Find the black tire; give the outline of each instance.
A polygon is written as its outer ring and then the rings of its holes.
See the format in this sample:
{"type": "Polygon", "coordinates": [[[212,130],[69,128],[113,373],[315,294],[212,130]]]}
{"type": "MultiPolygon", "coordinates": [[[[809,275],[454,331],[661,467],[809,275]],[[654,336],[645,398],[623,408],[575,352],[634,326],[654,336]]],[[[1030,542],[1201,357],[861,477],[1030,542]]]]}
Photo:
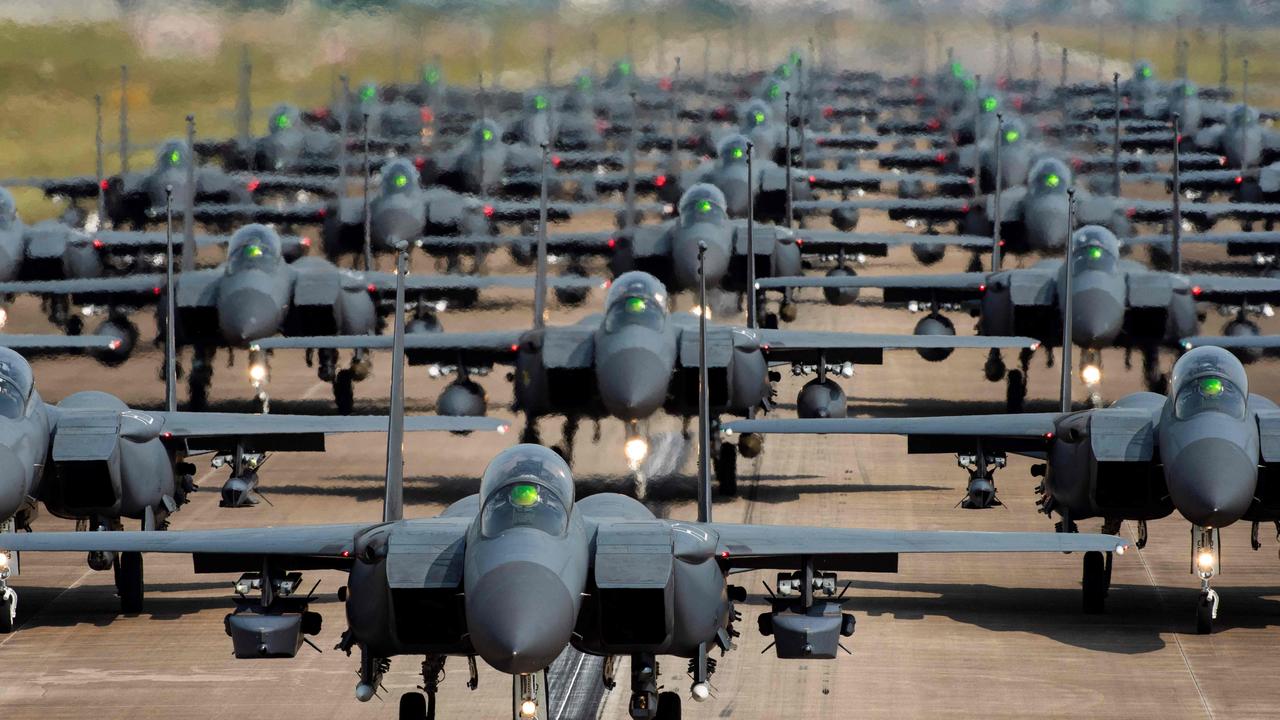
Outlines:
{"type": "Polygon", "coordinates": [[[188,379],[189,389],[188,410],[195,411],[204,411],[208,406],[209,389],[211,378],[208,370],[193,368],[188,379]]]}
{"type": "Polygon", "coordinates": [[[1006,396],[1007,412],[1012,413],[1022,412],[1026,395],[1026,384],[1022,372],[1018,370],[1012,370],[1007,373],[1007,391],[1006,396]]]}
{"type": "Polygon", "coordinates": [[[333,383],[334,398],[336,407],[339,413],[343,415],[350,415],[354,408],[354,373],[349,369],[343,369],[336,374],[333,383]]]}
{"type": "Polygon", "coordinates": [[[773,313],[765,313],[761,321],[761,326],[766,329],[778,329],[779,325],[779,318],[777,314],[773,313]]]}
{"type": "Polygon", "coordinates": [[[682,704],[681,697],[676,692],[663,692],[658,695],[657,711],[653,720],[680,720],[682,713],[682,704]]]}
{"type": "Polygon", "coordinates": [[[1196,619],[1197,633],[1203,635],[1211,634],[1213,625],[1212,608],[1212,603],[1206,593],[1202,593],[1198,601],[1196,611],[1196,619]]]}
{"type": "Polygon", "coordinates": [[[115,580],[121,606],[121,611],[126,614],[136,614],[142,612],[144,593],[144,571],[142,554],[138,552],[123,552],[119,554],[115,569],[115,580]]]}
{"type": "Polygon", "coordinates": [[[718,487],[721,494],[727,496],[737,496],[737,478],[736,473],[737,453],[735,444],[725,442],[721,442],[714,468],[718,487]]]}
{"type": "Polygon", "coordinates": [[[1106,589],[1105,574],[1105,561],[1102,553],[1097,551],[1085,552],[1083,564],[1082,585],[1082,611],[1087,614],[1101,614],[1105,608],[1106,589]]]}
{"type": "Polygon", "coordinates": [[[8,597],[0,598],[0,634],[7,634],[12,633],[15,628],[15,621],[12,615],[11,600],[8,597]]]}
{"type": "Polygon", "coordinates": [[[419,692],[406,692],[401,695],[399,705],[399,720],[423,720],[426,716],[427,704],[425,695],[419,692]]]}

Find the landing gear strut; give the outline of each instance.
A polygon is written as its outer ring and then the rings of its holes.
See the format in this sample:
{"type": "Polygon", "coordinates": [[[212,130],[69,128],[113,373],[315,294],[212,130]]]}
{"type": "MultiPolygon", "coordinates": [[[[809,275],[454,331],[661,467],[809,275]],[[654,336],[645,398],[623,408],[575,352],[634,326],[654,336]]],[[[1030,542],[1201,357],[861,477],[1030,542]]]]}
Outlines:
{"type": "Polygon", "coordinates": [[[653,654],[640,653],[632,656],[632,693],[629,706],[629,716],[635,720],[679,720],[681,716],[681,697],[673,692],[659,692],[657,683],[658,667],[653,654]]]}
{"type": "Polygon", "coordinates": [[[434,720],[436,712],[436,696],[439,684],[444,679],[444,672],[445,656],[429,655],[424,659],[421,670],[423,679],[422,692],[409,692],[402,694],[399,704],[399,720],[434,720]]]}
{"type": "Polygon", "coordinates": [[[1192,572],[1197,574],[1201,581],[1201,592],[1196,607],[1197,634],[1212,634],[1213,621],[1217,618],[1219,607],[1219,596],[1210,586],[1210,579],[1220,570],[1219,529],[1197,526],[1191,527],[1193,555],[1192,560],[1192,572]]]}

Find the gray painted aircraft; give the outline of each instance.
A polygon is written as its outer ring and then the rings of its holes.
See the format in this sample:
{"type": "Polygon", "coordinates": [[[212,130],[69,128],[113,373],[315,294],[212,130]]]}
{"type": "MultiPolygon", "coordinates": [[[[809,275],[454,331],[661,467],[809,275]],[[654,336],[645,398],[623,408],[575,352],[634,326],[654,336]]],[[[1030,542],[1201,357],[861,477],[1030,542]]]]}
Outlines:
{"type": "MultiPolygon", "coordinates": [[[[95,391],[77,392],[52,405],[42,401],[31,367],[19,352],[102,348],[118,341],[100,336],[77,337],[0,335],[0,539],[18,530],[30,530],[41,506],[55,516],[83,521],[91,531],[121,530],[125,521],[137,521],[146,533],[166,529],[169,519],[195,490],[193,457],[211,453],[215,468],[227,463],[232,472],[220,491],[223,507],[252,506],[264,453],[282,451],[322,451],[328,434],[387,431],[387,417],[327,417],[178,412],[172,392],[167,392],[166,411],[133,409],[111,394],[95,391]]],[[[114,569],[122,606],[125,612],[139,612],[143,597],[143,568],[140,554],[90,552],[88,566],[96,570],[114,569]]],[[[506,431],[505,423],[475,418],[424,416],[407,419],[407,428],[417,431],[506,431]]],[[[7,556],[0,577],[0,633],[13,630],[18,595],[5,584],[10,560],[7,556]]]]}
{"type": "MultiPolygon", "coordinates": [[[[290,264],[283,261],[279,236],[267,226],[249,225],[238,230],[229,245],[227,262],[219,267],[183,272],[176,280],[179,343],[193,346],[193,366],[187,378],[193,407],[204,407],[213,370],[212,358],[218,348],[243,349],[256,340],[276,334],[372,334],[380,330],[379,303],[396,285],[392,273],[346,271],[321,258],[307,257],[290,264]]],[[[123,277],[26,282],[0,282],[0,293],[32,293],[43,297],[70,296],[73,302],[138,308],[159,301],[166,283],[164,274],[137,274],[123,277]]],[[[533,279],[521,276],[416,275],[410,282],[410,291],[421,307],[430,302],[472,302],[481,289],[496,287],[532,287],[533,279]]],[[[355,353],[350,368],[337,370],[337,353],[320,352],[319,379],[333,384],[336,404],[341,412],[351,412],[353,383],[366,377],[370,369],[363,353],[355,353]]],[[[269,401],[264,384],[269,371],[266,357],[252,352],[247,370],[264,410],[269,401]]],[[[602,283],[585,278],[555,278],[557,287],[594,288],[602,283]]]]}
{"type": "MultiPolygon", "coordinates": [[[[198,571],[245,572],[238,585],[245,590],[226,622],[237,657],[292,657],[320,629],[320,618],[297,593],[301,570],[329,568],[349,571],[341,597],[346,604],[348,625],[337,647],[360,654],[356,699],[372,700],[394,656],[422,655],[423,691],[403,694],[398,708],[401,720],[435,719],[435,698],[449,656],[468,658],[471,689],[476,687],[475,658],[512,677],[513,719],[549,719],[545,668],[568,647],[599,656],[631,656],[630,716],[646,720],[679,720],[682,699],[676,692],[659,692],[657,659],[660,655],[689,660],[692,699],[706,701],[716,663],[709,653],[735,647],[737,604],[747,601],[746,590],[727,582],[732,571],[779,569],[779,586],[758,626],[779,659],[833,660],[854,629],[854,616],[842,612],[837,571],[896,571],[898,554],[906,552],[1122,552],[1128,544],[1119,537],[1084,534],[941,532],[789,527],[712,522],[707,433],[709,425],[707,382],[701,383],[698,519],[692,522],[660,519],[633,498],[607,492],[577,501],[572,473],[562,459],[546,447],[522,444],[497,454],[480,479],[478,493],[458,501],[436,518],[405,519],[403,505],[403,315],[403,285],[398,292],[384,507],[382,522],[162,533],[63,533],[6,537],[7,550],[192,553],[198,571]]],[[[606,683],[614,682],[611,662],[606,663],[606,683]]],[[[406,251],[400,257],[401,278],[408,264],[406,251]]],[[[701,361],[698,375],[707,378],[707,363],[701,361]]]]}
{"type": "MultiPolygon", "coordinates": [[[[570,258],[568,273],[586,275],[581,260],[584,256],[604,255],[614,276],[637,269],[653,275],[673,292],[695,291],[698,277],[696,249],[700,241],[708,243],[707,280],[714,289],[741,294],[747,291],[747,220],[733,219],[720,188],[709,184],[697,184],[688,189],[677,203],[677,217],[659,224],[635,226],[628,230],[555,234],[547,236],[548,253],[570,258]]],[[[989,252],[993,242],[989,237],[932,235],[905,233],[850,233],[838,231],[794,230],[755,222],[751,229],[758,277],[783,277],[803,274],[803,255],[837,256],[838,262],[831,274],[854,274],[843,258],[857,256],[885,256],[890,246],[910,244],[919,257],[940,258],[943,247],[950,245],[989,252]]],[[[422,237],[416,243],[426,251],[439,254],[509,246],[520,256],[528,256],[538,240],[535,236],[463,235],[422,237]]],[[[796,306],[785,299],[778,315],[788,322],[795,318],[796,306]]],[[[777,327],[777,317],[768,316],[762,323],[767,327],[777,327]]]]}
{"type": "MultiPolygon", "coordinates": [[[[524,442],[538,442],[537,420],[550,414],[566,416],[564,455],[571,458],[580,419],[616,418],[628,424],[624,453],[634,469],[643,460],[649,447],[640,424],[662,409],[687,421],[697,415],[694,314],[669,312],[669,291],[656,277],[641,271],[624,272],[611,283],[602,315],[590,315],[572,326],[546,326],[544,319],[547,242],[543,233],[538,243],[532,328],[468,333],[416,333],[407,340],[412,363],[433,365],[439,374],[454,372],[459,376],[441,394],[436,408],[443,415],[482,415],[488,410],[484,390],[469,377],[499,364],[513,366],[514,407],[525,414],[524,442]],[[582,393],[581,388],[595,386],[596,393],[582,393]]],[[[844,409],[845,397],[839,385],[827,378],[828,370],[852,374],[852,364],[880,364],[885,348],[949,354],[954,348],[1029,348],[1037,344],[1029,338],[931,336],[786,331],[760,328],[749,300],[747,327],[715,326],[708,342],[715,378],[715,414],[750,415],[771,405],[777,375],[769,365],[790,364],[797,375],[815,371],[817,377],[803,388],[796,403],[801,416],[820,417],[844,409]]],[[[729,259],[729,237],[696,232],[679,236],[676,254],[693,254],[694,280],[711,281],[713,263],[720,277],[729,259]]],[[[263,351],[287,348],[327,351],[385,349],[394,339],[381,336],[293,337],[265,338],[254,345],[263,351]]],[[[730,493],[736,489],[736,456],[755,457],[763,447],[751,437],[736,448],[729,443],[716,447],[717,475],[721,488],[730,493]]],[[[746,277],[753,278],[754,268],[748,267],[746,277]]]]}
{"type": "MultiPolygon", "coordinates": [[[[1106,228],[1090,225],[1074,231],[1070,285],[1061,260],[1043,259],[1030,267],[991,272],[928,275],[837,277],[773,278],[756,281],[760,289],[811,287],[840,290],[868,287],[882,288],[885,304],[930,310],[914,329],[919,334],[954,334],[954,324],[940,312],[949,308],[967,308],[977,312],[979,333],[997,335],[1024,334],[1039,339],[1048,350],[1060,344],[1067,286],[1076,305],[1070,328],[1071,343],[1083,349],[1080,372],[1092,390],[1102,380],[1101,349],[1112,346],[1141,351],[1148,388],[1162,392],[1167,381],[1159,366],[1159,349],[1176,348],[1181,339],[1194,334],[1199,325],[1196,302],[1211,302],[1238,309],[1237,317],[1224,329],[1226,334],[1258,334],[1258,327],[1247,317],[1252,307],[1280,301],[1280,279],[1197,274],[1184,275],[1176,258],[1173,272],[1157,271],[1119,257],[1120,244],[1106,228]]],[[[998,351],[993,351],[985,367],[986,378],[993,382],[1007,377],[1010,409],[1021,408],[1032,351],[1022,351],[1019,370],[1007,371],[998,351]]]]}
{"type": "MultiPolygon", "coordinates": [[[[1059,514],[1059,532],[1076,532],[1076,522],[1101,517],[1104,533],[1117,533],[1123,520],[1137,521],[1140,548],[1146,544],[1146,522],[1177,512],[1192,525],[1192,572],[1202,581],[1197,611],[1197,631],[1208,634],[1218,613],[1219,599],[1209,580],[1220,571],[1220,529],[1241,520],[1253,522],[1253,549],[1257,550],[1258,523],[1280,521],[1280,487],[1270,470],[1280,459],[1274,439],[1280,432],[1280,410],[1272,400],[1248,392],[1248,376],[1239,360],[1221,347],[1198,347],[1184,354],[1174,365],[1168,396],[1143,391],[1126,396],[1107,407],[1070,412],[907,418],[870,418],[823,420],[761,420],[727,423],[722,430],[732,433],[890,434],[907,436],[909,453],[956,453],[971,475],[964,506],[978,508],[996,504],[994,474],[1011,452],[1044,461],[1032,467],[1032,475],[1044,478],[1037,503],[1046,515],[1059,514]]],[[[1084,557],[1083,602],[1086,612],[1101,612],[1109,588],[1111,560],[1090,552],[1084,557]]]]}

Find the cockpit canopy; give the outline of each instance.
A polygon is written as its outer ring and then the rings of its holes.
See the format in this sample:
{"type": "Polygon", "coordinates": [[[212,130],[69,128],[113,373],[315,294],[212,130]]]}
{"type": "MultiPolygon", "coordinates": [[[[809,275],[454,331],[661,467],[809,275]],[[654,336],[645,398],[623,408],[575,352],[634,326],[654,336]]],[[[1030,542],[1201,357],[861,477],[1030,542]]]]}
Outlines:
{"type": "Polygon", "coordinates": [[[550,107],[550,101],[547,93],[536,93],[526,98],[526,110],[537,113],[546,112],[550,107]]]}
{"type": "Polygon", "coordinates": [[[1135,64],[1134,69],[1134,79],[1141,81],[1149,80],[1153,77],[1154,73],[1153,67],[1149,61],[1143,60],[1135,64]]]}
{"type": "Polygon", "coordinates": [[[749,139],[742,135],[736,134],[727,137],[721,142],[718,148],[718,154],[722,165],[729,165],[741,163],[746,163],[749,139]]]}
{"type": "Polygon", "coordinates": [[[383,194],[403,193],[416,187],[419,181],[419,175],[413,164],[407,160],[400,159],[391,162],[384,166],[381,173],[381,188],[383,194]]]}
{"type": "Polygon", "coordinates": [[[1191,81],[1178,80],[1171,84],[1170,89],[1171,95],[1175,98],[1189,98],[1196,97],[1198,93],[1198,87],[1191,81]]]}
{"type": "Polygon", "coordinates": [[[243,227],[235,233],[228,245],[228,272],[232,273],[244,269],[253,269],[271,271],[281,262],[281,242],[275,231],[265,225],[251,224],[243,227]]]}
{"type": "Polygon", "coordinates": [[[17,216],[16,202],[11,192],[5,188],[0,188],[0,226],[8,226],[16,220],[17,216]]]}
{"type": "Polygon", "coordinates": [[[273,134],[279,132],[301,127],[301,117],[297,108],[293,106],[285,104],[280,104],[273,108],[269,117],[267,130],[268,134],[273,134]]]}
{"type": "Polygon", "coordinates": [[[435,65],[427,65],[422,68],[421,76],[423,81],[426,85],[435,86],[442,80],[442,73],[439,67],[435,65]]]}
{"type": "Polygon", "coordinates": [[[1055,157],[1047,157],[1039,160],[1034,163],[1028,173],[1028,184],[1031,191],[1053,193],[1064,192],[1071,186],[1073,177],[1071,168],[1068,164],[1055,157]]]}
{"type": "Polygon", "coordinates": [[[693,186],[682,195],[677,207],[681,226],[686,227],[697,222],[718,222],[727,219],[727,203],[723,192],[716,186],[706,183],[700,183],[693,186]]]}
{"type": "Polygon", "coordinates": [[[745,123],[746,127],[753,128],[762,126],[767,124],[769,119],[769,106],[764,102],[758,99],[750,102],[745,109],[745,123]]]}
{"type": "Polygon", "coordinates": [[[490,462],[481,479],[480,494],[482,503],[480,534],[490,539],[517,528],[532,528],[556,536],[562,536],[567,529],[569,513],[574,501],[574,488],[572,476],[566,462],[554,451],[538,445],[521,444],[503,451],[490,462]]]}
{"type": "Polygon", "coordinates": [[[358,91],[358,97],[361,102],[375,102],[378,98],[377,86],[371,82],[366,82],[359,87],[358,91]]]}
{"type": "Polygon", "coordinates": [[[1240,361],[1226,349],[1204,345],[1189,351],[1176,362],[1173,369],[1171,386],[1174,393],[1174,416],[1178,419],[1185,419],[1204,412],[1220,412],[1238,420],[1244,418],[1247,406],[1248,380],[1240,361]]]}
{"type": "Polygon", "coordinates": [[[1021,118],[1014,118],[1006,119],[1002,124],[1000,138],[1002,144],[1006,146],[1013,145],[1026,139],[1026,127],[1021,118]]]}
{"type": "Polygon", "coordinates": [[[1110,230],[1098,225],[1087,225],[1076,230],[1072,237],[1072,254],[1075,270],[1099,270],[1108,272],[1114,269],[1118,259],[1119,242],[1110,230]]]}
{"type": "Polygon", "coordinates": [[[34,385],[33,375],[29,364],[20,354],[8,348],[0,347],[0,417],[15,419],[23,416],[27,402],[31,395],[34,385]]]}
{"type": "Polygon", "coordinates": [[[1230,120],[1230,124],[1236,127],[1255,125],[1258,121],[1258,116],[1257,111],[1247,105],[1238,105],[1231,111],[1230,120]]]}
{"type": "Polygon", "coordinates": [[[189,150],[185,142],[178,140],[169,140],[162,144],[156,155],[156,167],[159,171],[185,167],[189,157],[189,150]]]}
{"type": "Polygon", "coordinates": [[[992,113],[997,111],[1001,105],[999,99],[996,94],[988,92],[979,99],[979,110],[984,113],[992,113]]]}
{"type": "Polygon", "coordinates": [[[614,280],[608,293],[603,330],[607,333],[613,333],[625,327],[638,326],[660,331],[665,325],[667,314],[666,303],[668,298],[666,288],[657,279],[645,272],[632,271],[623,274],[614,280]]]}
{"type": "Polygon", "coordinates": [[[472,130],[471,135],[473,142],[480,147],[487,147],[499,141],[502,135],[500,126],[495,122],[491,120],[483,120],[476,123],[472,130]]]}

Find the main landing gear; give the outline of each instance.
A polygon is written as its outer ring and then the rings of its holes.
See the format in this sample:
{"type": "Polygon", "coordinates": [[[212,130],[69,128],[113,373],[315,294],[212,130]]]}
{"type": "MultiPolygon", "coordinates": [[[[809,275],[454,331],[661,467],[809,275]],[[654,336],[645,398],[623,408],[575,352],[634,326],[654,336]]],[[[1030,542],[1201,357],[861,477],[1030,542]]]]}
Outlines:
{"type": "Polygon", "coordinates": [[[632,656],[632,691],[629,706],[629,716],[634,720],[680,720],[682,715],[681,698],[676,692],[660,692],[657,684],[658,666],[653,654],[639,653],[632,656]]]}
{"type": "MultiPolygon", "coordinates": [[[[17,555],[0,549],[0,634],[9,634],[15,629],[18,601],[17,593],[6,584],[11,573],[18,570],[17,555]]],[[[16,523],[12,517],[0,525],[0,535],[16,532],[16,523]]]]}
{"type": "Polygon", "coordinates": [[[1030,361],[1034,354],[1034,350],[1027,348],[1020,350],[1019,359],[1019,369],[1008,370],[998,349],[990,349],[984,368],[984,376],[990,382],[997,382],[1002,379],[1006,379],[1006,403],[1007,413],[1021,412],[1025,402],[1030,361]]]}

